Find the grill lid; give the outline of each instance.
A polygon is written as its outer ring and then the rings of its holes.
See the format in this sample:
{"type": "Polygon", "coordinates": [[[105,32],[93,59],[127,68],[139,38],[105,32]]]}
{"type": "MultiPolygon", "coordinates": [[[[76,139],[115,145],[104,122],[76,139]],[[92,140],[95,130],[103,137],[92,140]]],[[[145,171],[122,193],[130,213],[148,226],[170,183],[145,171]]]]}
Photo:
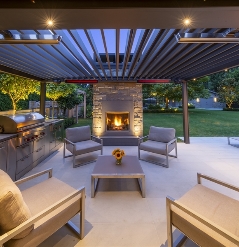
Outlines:
{"type": "Polygon", "coordinates": [[[23,114],[9,115],[0,115],[0,133],[8,134],[11,133],[17,133],[22,131],[27,128],[31,128],[44,122],[44,118],[41,114],[34,112],[30,113],[23,114]]]}

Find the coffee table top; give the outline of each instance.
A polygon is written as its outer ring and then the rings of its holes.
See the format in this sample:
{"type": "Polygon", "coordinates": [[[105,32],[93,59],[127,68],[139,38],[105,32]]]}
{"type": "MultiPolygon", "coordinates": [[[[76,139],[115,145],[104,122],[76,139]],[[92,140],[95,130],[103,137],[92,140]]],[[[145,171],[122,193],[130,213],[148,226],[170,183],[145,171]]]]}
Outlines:
{"type": "Polygon", "coordinates": [[[116,165],[116,158],[111,155],[99,155],[96,162],[95,166],[93,170],[92,175],[131,175],[129,174],[136,175],[144,175],[144,173],[140,164],[137,156],[135,156],[125,155],[122,159],[121,165],[116,165]]]}

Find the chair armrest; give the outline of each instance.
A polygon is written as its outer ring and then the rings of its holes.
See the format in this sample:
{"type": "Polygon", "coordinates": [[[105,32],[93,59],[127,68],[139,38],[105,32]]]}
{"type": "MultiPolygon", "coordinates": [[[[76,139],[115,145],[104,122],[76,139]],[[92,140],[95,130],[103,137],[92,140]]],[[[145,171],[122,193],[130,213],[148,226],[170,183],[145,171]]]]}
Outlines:
{"type": "Polygon", "coordinates": [[[239,192],[239,187],[237,187],[233,185],[229,184],[217,179],[211,177],[200,173],[197,173],[197,178],[198,184],[201,184],[201,178],[203,178],[210,181],[218,184],[231,189],[236,191],[239,192]]]}
{"type": "Polygon", "coordinates": [[[18,185],[24,182],[28,181],[32,179],[40,176],[44,174],[48,173],[48,178],[51,178],[52,176],[52,168],[45,170],[41,172],[34,174],[19,180],[15,181],[15,184],[18,185]]]}
{"type": "Polygon", "coordinates": [[[213,230],[230,241],[237,245],[239,244],[239,237],[229,232],[225,229],[209,220],[208,219],[192,210],[178,202],[177,202],[172,198],[168,196],[166,198],[166,202],[167,218],[170,217],[171,213],[171,211],[173,211],[171,206],[173,205],[192,217],[193,218],[197,220],[201,223],[213,230]]]}
{"type": "Polygon", "coordinates": [[[138,143],[141,143],[144,139],[148,138],[148,135],[141,137],[138,138],[138,143]]]}
{"type": "Polygon", "coordinates": [[[76,144],[74,143],[69,140],[65,138],[64,137],[65,143],[66,143],[70,144],[74,146],[76,144]]]}
{"type": "Polygon", "coordinates": [[[93,140],[98,139],[96,140],[100,141],[101,144],[103,144],[103,139],[95,136],[93,135],[91,135],[91,139],[93,140]]]}
{"type": "Polygon", "coordinates": [[[177,141],[177,138],[174,138],[174,139],[168,142],[167,145],[171,144],[176,141],[177,141]]]}
{"type": "Polygon", "coordinates": [[[26,221],[22,223],[18,226],[11,230],[1,236],[0,237],[0,246],[4,244],[6,242],[11,239],[15,236],[35,223],[44,217],[48,215],[58,208],[72,199],[81,193],[82,193],[81,197],[84,202],[85,198],[85,187],[82,187],[77,190],[78,191],[73,192],[67,196],[57,202],[51,206],[42,211],[36,215],[32,217],[26,221]]]}

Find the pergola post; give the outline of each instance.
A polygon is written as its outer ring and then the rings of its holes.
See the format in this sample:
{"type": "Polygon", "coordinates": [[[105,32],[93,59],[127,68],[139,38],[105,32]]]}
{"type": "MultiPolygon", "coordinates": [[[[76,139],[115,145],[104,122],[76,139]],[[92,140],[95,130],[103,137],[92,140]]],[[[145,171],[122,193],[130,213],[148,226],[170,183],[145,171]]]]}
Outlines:
{"type": "Polygon", "coordinates": [[[184,143],[189,144],[190,144],[189,135],[189,125],[188,108],[188,96],[187,83],[188,82],[184,81],[182,83],[182,100],[183,116],[183,123],[184,139],[184,143]]]}
{"type": "Polygon", "coordinates": [[[45,109],[46,93],[46,84],[45,82],[41,82],[40,85],[40,114],[42,114],[45,118],[45,109]]]}
{"type": "Polygon", "coordinates": [[[86,93],[84,93],[84,120],[86,117],[86,93]]]}

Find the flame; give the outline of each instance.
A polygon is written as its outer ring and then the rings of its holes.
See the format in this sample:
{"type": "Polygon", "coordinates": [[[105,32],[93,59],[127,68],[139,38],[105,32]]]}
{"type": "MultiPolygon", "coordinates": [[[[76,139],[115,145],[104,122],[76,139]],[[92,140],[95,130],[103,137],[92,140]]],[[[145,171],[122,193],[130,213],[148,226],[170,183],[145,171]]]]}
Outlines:
{"type": "Polygon", "coordinates": [[[116,117],[115,116],[114,121],[115,126],[121,126],[122,125],[121,118],[122,117],[116,117]]]}

